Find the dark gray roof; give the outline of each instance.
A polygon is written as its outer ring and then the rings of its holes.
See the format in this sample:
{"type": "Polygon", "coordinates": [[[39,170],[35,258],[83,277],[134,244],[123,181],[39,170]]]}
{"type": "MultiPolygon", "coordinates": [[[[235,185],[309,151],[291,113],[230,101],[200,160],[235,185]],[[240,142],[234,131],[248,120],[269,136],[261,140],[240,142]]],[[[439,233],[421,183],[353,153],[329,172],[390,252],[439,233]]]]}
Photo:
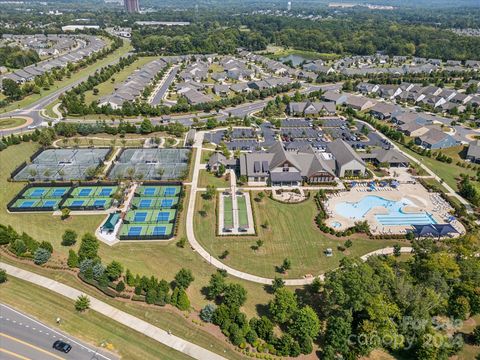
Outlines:
{"type": "Polygon", "coordinates": [[[302,181],[302,177],[300,173],[295,171],[293,172],[271,172],[270,177],[272,182],[295,182],[302,181]]]}

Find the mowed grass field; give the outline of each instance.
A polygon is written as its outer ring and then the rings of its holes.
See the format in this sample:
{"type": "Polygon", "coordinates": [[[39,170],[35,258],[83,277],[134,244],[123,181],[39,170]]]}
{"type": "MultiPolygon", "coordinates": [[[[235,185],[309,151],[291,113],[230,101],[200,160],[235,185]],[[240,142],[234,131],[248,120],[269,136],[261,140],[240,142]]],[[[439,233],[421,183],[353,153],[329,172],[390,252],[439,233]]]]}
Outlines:
{"type": "Polygon", "coordinates": [[[198,187],[202,188],[206,188],[208,184],[209,185],[212,185],[218,188],[223,188],[230,187],[230,181],[226,181],[225,175],[221,177],[217,177],[215,174],[211,173],[206,170],[200,170],[199,172],[198,187]]]}
{"type": "Polygon", "coordinates": [[[120,86],[135,70],[140,69],[146,64],[158,58],[159,57],[141,57],[128,66],[123,69],[119,72],[114,74],[110,79],[100,84],[96,87],[100,92],[96,95],[93,94],[93,90],[85,92],[85,103],[89,104],[93,101],[98,101],[101,97],[112,94],[114,90],[120,86]],[[114,81],[112,82],[112,78],[114,81]]]}
{"type": "MultiPolygon", "coordinates": [[[[198,194],[194,221],[196,238],[211,255],[218,258],[225,250],[229,251],[228,257],[222,261],[233,268],[256,275],[273,278],[277,274],[276,267],[281,265],[284,258],[289,258],[292,263],[292,267],[284,277],[289,278],[299,278],[308,274],[317,275],[336,268],[343,256],[360,256],[377,249],[403,242],[388,240],[375,240],[359,237],[352,237],[353,246],[344,253],[336,249],[338,245],[343,245],[346,239],[327,236],[318,230],[314,221],[317,211],[313,198],[299,204],[285,204],[266,198],[261,202],[252,201],[256,222],[257,236],[216,236],[215,229],[217,223],[214,200],[206,201],[198,194]],[[198,212],[206,205],[209,210],[206,217],[198,216],[198,212]],[[263,240],[264,244],[258,251],[252,249],[258,239],[263,240]],[[323,252],[328,248],[333,248],[333,257],[326,257],[323,252]],[[267,228],[261,227],[265,222],[269,222],[267,228]]],[[[255,197],[254,193],[250,194],[255,197]]]]}
{"type": "MultiPolygon", "coordinates": [[[[179,218],[179,230],[176,238],[170,241],[160,242],[124,242],[111,247],[100,242],[99,254],[105,264],[114,260],[120,261],[123,265],[134,273],[162,278],[170,282],[182,267],[190,268],[196,278],[188,290],[189,297],[194,308],[200,310],[207,302],[200,290],[207,284],[211,275],[217,270],[198,255],[189,247],[188,242],[185,248],[180,248],[175,244],[177,240],[185,236],[185,209],[179,218]]],[[[0,224],[10,225],[19,232],[24,231],[40,241],[46,240],[51,242],[55,251],[62,256],[67,257],[69,248],[61,245],[61,237],[66,229],[72,229],[78,233],[80,238],[86,232],[94,233],[95,229],[107,218],[102,215],[96,215],[72,216],[64,221],[50,213],[11,214],[7,212],[6,205],[27,183],[7,182],[8,175],[20,164],[25,161],[38,149],[38,145],[33,143],[21,143],[0,152],[0,163],[2,167],[0,174],[0,224]]],[[[257,304],[267,303],[271,297],[261,285],[229,277],[229,281],[240,283],[246,288],[250,295],[244,308],[245,312],[250,316],[257,314],[257,304]]],[[[187,195],[185,205],[188,201],[189,187],[186,191],[187,195]]],[[[73,248],[77,251],[80,240],[73,248]]]]}
{"type": "Polygon", "coordinates": [[[7,283],[1,285],[2,302],[18,310],[23,312],[50,326],[83,340],[97,347],[101,347],[102,343],[108,344],[110,350],[127,359],[141,358],[146,359],[157,359],[186,360],[191,358],[126,327],[114,321],[109,318],[91,310],[81,313],[74,311],[74,301],[43,288],[9,276],[7,283]],[[61,324],[57,325],[54,320],[58,317],[62,319],[61,324]]]}
{"type": "MultiPolygon", "coordinates": [[[[441,162],[435,159],[424,156],[419,155],[403,146],[400,145],[402,149],[419,160],[447,183],[451,187],[456,191],[458,191],[457,180],[461,174],[467,174],[471,176],[475,176],[475,170],[465,168],[455,165],[458,160],[458,151],[454,150],[450,150],[450,152],[445,153],[447,156],[451,156],[454,160],[453,159],[453,163],[449,164],[441,162]]],[[[479,187],[480,187],[480,184],[476,183],[479,187]]],[[[442,154],[444,152],[442,149],[442,154]]]]}
{"type": "Polygon", "coordinates": [[[28,121],[22,118],[2,118],[4,119],[0,119],[0,130],[8,129],[17,127],[22,125],[26,123],[28,121]]]}

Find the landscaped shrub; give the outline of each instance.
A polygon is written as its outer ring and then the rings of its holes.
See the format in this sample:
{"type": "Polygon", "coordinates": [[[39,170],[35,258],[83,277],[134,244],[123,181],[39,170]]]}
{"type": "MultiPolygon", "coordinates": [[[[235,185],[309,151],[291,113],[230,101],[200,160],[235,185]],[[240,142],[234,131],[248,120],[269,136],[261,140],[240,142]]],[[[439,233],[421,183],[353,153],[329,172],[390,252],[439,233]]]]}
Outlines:
{"type": "Polygon", "coordinates": [[[2,269],[0,269],[0,283],[3,283],[7,281],[7,275],[6,270],[2,269]]]}
{"type": "Polygon", "coordinates": [[[120,281],[116,286],[115,288],[118,293],[119,291],[119,293],[124,291],[125,289],[125,285],[123,281],[120,281]]]}
{"type": "Polygon", "coordinates": [[[77,239],[77,234],[74,230],[66,229],[62,237],[62,242],[60,243],[64,246],[71,246],[75,244],[77,239]]]}
{"type": "Polygon", "coordinates": [[[200,313],[200,317],[204,322],[208,322],[208,323],[212,322],[212,318],[216,308],[217,307],[213,304],[208,304],[203,308],[201,309],[200,313]]]}
{"type": "Polygon", "coordinates": [[[70,248],[67,261],[67,265],[71,268],[75,268],[79,266],[78,257],[75,251],[71,249],[70,248]]]}
{"type": "Polygon", "coordinates": [[[34,258],[34,263],[38,265],[42,265],[46,263],[50,258],[51,256],[51,254],[47,249],[40,247],[35,251],[34,258]]]}

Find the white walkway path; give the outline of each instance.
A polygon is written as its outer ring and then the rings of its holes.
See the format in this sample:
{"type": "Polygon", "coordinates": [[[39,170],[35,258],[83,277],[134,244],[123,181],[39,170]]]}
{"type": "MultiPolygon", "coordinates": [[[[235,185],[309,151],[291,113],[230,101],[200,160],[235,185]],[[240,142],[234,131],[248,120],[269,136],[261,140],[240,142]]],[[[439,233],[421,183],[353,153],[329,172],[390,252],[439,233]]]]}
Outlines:
{"type": "MultiPolygon", "coordinates": [[[[201,347],[171,334],[141,319],[131,315],[88,295],[90,302],[90,308],[124,325],[149,337],[167,346],[192,357],[193,358],[203,360],[223,360],[225,358],[201,347]]],[[[0,267],[6,270],[9,275],[35,284],[55,292],[73,300],[77,299],[79,295],[84,295],[81,291],[40,275],[0,262],[0,267]]]]}

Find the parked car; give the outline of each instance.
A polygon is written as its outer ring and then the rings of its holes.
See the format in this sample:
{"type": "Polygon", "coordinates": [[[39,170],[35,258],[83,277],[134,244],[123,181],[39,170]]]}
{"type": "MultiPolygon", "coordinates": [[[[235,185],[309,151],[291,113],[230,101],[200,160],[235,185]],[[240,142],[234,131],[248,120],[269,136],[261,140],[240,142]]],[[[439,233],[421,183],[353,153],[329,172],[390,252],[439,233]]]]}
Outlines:
{"type": "Polygon", "coordinates": [[[67,353],[72,349],[72,346],[60,340],[58,340],[54,342],[53,347],[55,349],[62,352],[67,353]]]}

